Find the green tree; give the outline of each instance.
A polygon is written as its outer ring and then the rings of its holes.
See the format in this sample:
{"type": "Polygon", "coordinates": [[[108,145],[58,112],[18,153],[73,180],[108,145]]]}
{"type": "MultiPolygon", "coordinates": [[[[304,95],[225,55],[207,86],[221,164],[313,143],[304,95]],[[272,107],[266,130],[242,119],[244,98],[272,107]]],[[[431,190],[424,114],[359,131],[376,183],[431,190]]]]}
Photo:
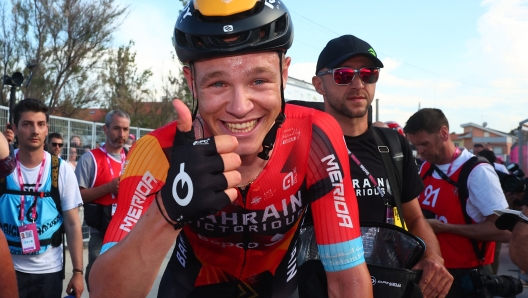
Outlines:
{"type": "Polygon", "coordinates": [[[137,70],[136,58],[136,54],[132,49],[134,42],[130,41],[128,45],[119,47],[118,51],[109,50],[108,55],[104,63],[104,69],[101,74],[101,79],[105,86],[104,96],[105,102],[105,107],[110,110],[118,108],[130,114],[132,126],[151,127],[151,119],[145,116],[145,112],[151,108],[153,100],[153,91],[149,89],[148,84],[153,74],[150,69],[141,71],[137,70]]]}
{"type": "Polygon", "coordinates": [[[2,54],[1,73],[10,73],[17,70],[23,70],[27,78],[30,72],[24,67],[28,64],[36,65],[31,83],[27,88],[22,88],[23,96],[43,99],[50,108],[66,116],[73,116],[79,109],[97,104],[100,100],[101,89],[97,74],[112,39],[113,34],[127,13],[128,7],[122,7],[113,0],[12,0],[9,7],[6,0],[2,6],[3,17],[0,32],[0,49],[10,55],[2,54]]]}

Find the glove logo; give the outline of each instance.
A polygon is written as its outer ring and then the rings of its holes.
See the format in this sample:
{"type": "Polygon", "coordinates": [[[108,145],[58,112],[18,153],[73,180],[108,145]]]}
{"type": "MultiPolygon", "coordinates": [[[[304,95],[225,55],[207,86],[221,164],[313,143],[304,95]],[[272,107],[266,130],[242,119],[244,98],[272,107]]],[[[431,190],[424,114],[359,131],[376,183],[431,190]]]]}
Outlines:
{"type": "Polygon", "coordinates": [[[209,138],[208,139],[204,139],[195,141],[194,140],[193,145],[197,146],[195,145],[209,145],[209,138]]]}
{"type": "Polygon", "coordinates": [[[186,173],[184,169],[185,163],[181,163],[180,166],[180,171],[176,177],[175,178],[172,187],[172,194],[175,201],[181,206],[186,206],[191,202],[193,195],[193,184],[190,176],[186,173]],[[180,198],[180,197],[177,190],[179,182],[183,187],[186,183],[187,185],[187,194],[184,198],[180,198]]]}

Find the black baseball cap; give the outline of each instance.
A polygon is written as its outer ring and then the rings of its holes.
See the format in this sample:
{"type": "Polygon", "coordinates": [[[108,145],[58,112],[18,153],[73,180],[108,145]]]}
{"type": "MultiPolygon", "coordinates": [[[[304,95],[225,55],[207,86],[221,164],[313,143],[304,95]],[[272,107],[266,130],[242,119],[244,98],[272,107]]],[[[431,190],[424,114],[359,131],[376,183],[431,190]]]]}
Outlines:
{"type": "Polygon", "coordinates": [[[369,58],[374,62],[375,66],[382,68],[384,67],[382,62],[378,59],[375,51],[367,42],[352,35],[343,35],[343,36],[330,40],[320,54],[318,60],[316,70],[316,74],[324,68],[335,68],[345,61],[355,56],[363,55],[369,58]]]}

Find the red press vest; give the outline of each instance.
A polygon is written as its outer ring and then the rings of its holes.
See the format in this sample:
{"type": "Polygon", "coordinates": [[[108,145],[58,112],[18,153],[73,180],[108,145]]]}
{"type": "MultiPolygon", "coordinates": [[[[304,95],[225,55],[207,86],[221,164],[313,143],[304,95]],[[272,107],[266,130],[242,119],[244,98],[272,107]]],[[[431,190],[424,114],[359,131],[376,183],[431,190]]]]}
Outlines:
{"type": "MultiPolygon", "coordinates": [[[[105,184],[109,182],[116,177],[120,176],[121,170],[121,161],[117,161],[110,155],[108,155],[108,159],[112,165],[115,177],[113,177],[108,165],[107,156],[105,152],[99,148],[97,148],[90,151],[94,158],[96,167],[95,172],[94,184],[93,187],[96,187],[105,184]]],[[[104,205],[110,205],[117,202],[117,194],[114,200],[111,194],[107,194],[93,201],[93,203],[104,205]]]]}
{"type": "MultiPolygon", "coordinates": [[[[420,194],[419,199],[420,205],[422,209],[430,211],[435,214],[437,219],[444,223],[455,224],[466,224],[462,210],[457,188],[443,179],[437,179],[430,175],[423,180],[426,189],[420,194]]],[[[442,255],[444,259],[444,264],[446,268],[471,268],[492,263],[494,259],[495,242],[487,241],[486,244],[485,259],[483,263],[479,263],[470,239],[459,235],[447,233],[436,234],[438,239],[442,255]]],[[[431,165],[426,162],[421,169],[421,173],[422,179],[429,169],[431,165]]],[[[462,168],[462,166],[449,177],[453,180],[457,181],[462,168]]],[[[482,244],[482,241],[478,241],[479,248],[482,244]]]]}

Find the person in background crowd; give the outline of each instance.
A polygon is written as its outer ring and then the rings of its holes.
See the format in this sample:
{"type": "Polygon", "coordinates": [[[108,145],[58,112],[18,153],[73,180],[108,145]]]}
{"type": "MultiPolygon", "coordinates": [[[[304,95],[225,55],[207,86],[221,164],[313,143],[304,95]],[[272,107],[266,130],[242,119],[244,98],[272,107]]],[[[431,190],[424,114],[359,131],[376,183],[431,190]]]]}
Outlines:
{"type": "MultiPolygon", "coordinates": [[[[374,49],[366,42],[352,35],[344,35],[330,41],[319,55],[316,72],[312,82],[317,92],[324,96],[325,111],[333,116],[338,122],[343,130],[345,141],[350,153],[350,165],[351,175],[357,196],[359,212],[361,221],[385,222],[394,222],[394,215],[388,215],[388,208],[392,213],[394,203],[389,207],[384,204],[393,200],[388,189],[388,175],[377,145],[372,124],[368,122],[368,108],[374,98],[376,83],[383,64],[376,56],[374,49]],[[383,180],[382,191],[391,198],[384,197],[375,185],[370,182],[372,177],[377,181],[383,180]],[[364,168],[368,169],[369,176],[365,174],[364,168]]],[[[437,239],[421,212],[417,196],[424,190],[408,141],[395,131],[404,155],[401,197],[403,217],[410,232],[425,241],[427,249],[423,257],[413,269],[424,270],[419,284],[425,297],[442,297],[448,292],[453,279],[444,266],[437,239]]]]}
{"type": "MultiPolygon", "coordinates": [[[[18,297],[17,282],[14,267],[7,242],[3,230],[0,230],[0,298],[14,298],[18,297]]],[[[0,134],[0,180],[12,173],[16,165],[16,160],[13,155],[10,155],[10,151],[9,144],[4,134],[0,134]]]]}
{"type": "Polygon", "coordinates": [[[380,127],[389,128],[389,127],[385,122],[379,121],[375,121],[377,122],[373,122],[372,125],[372,126],[376,127],[380,127]]]}
{"type": "Polygon", "coordinates": [[[102,147],[94,149],[82,155],[75,169],[75,173],[77,177],[82,198],[84,203],[84,219],[90,228],[90,237],[88,246],[89,260],[86,270],[86,280],[89,292],[90,290],[89,278],[92,266],[100,253],[105,233],[109,223],[117,207],[117,197],[119,189],[119,182],[125,159],[125,153],[124,146],[128,138],[130,126],[130,118],[128,114],[120,110],[112,110],[105,117],[105,123],[103,130],[106,136],[106,141],[102,147]]]}
{"type": "Polygon", "coordinates": [[[71,147],[69,150],[68,163],[73,167],[74,171],[77,165],[77,148],[71,147]]]}
{"type": "Polygon", "coordinates": [[[21,101],[15,106],[13,130],[19,142],[19,148],[15,153],[17,161],[16,168],[5,180],[5,189],[0,200],[0,222],[8,242],[16,272],[19,297],[42,297],[58,298],[62,297],[63,255],[62,241],[64,228],[73,267],[73,275],[67,286],[66,292],[79,298],[84,290],[82,255],[83,246],[81,228],[77,209],[82,202],[73,171],[58,158],[52,156],[43,149],[48,131],[49,114],[47,106],[38,100],[29,98],[21,101]],[[56,192],[51,184],[57,179],[56,192]]]}
{"type": "Polygon", "coordinates": [[[80,137],[80,136],[75,135],[70,138],[70,147],[79,148],[83,147],[82,146],[82,141],[80,137]]]}
{"type": "Polygon", "coordinates": [[[12,129],[12,125],[9,123],[7,123],[4,131],[3,134],[8,143],[12,145],[14,141],[15,136],[13,131],[12,129]]]}
{"type": "Polygon", "coordinates": [[[4,135],[2,135],[4,134],[0,135],[0,179],[4,178],[10,174],[12,173],[12,172],[15,168],[16,164],[16,160],[14,157],[14,152],[10,150],[10,145],[4,135]]]}
{"type": "Polygon", "coordinates": [[[12,129],[12,125],[9,123],[7,123],[5,129],[4,128],[3,134],[9,145],[9,149],[12,154],[14,150],[16,145],[15,140],[15,136],[12,129]]]}
{"type": "Polygon", "coordinates": [[[528,283],[528,274],[526,273],[528,270],[528,202],[528,191],[525,191],[523,196],[521,200],[522,207],[520,217],[518,221],[515,225],[512,231],[512,236],[510,242],[509,249],[509,253],[512,260],[516,265],[520,267],[523,272],[520,274],[520,278],[525,282],[528,283]]]}
{"type": "Polygon", "coordinates": [[[463,165],[474,155],[463,148],[455,147],[449,135],[449,126],[448,121],[443,112],[438,109],[423,108],[411,116],[404,128],[404,132],[412,144],[416,146],[418,152],[425,162],[419,170],[426,188],[419,198],[421,208],[428,214],[428,222],[437,236],[446,266],[455,279],[447,297],[475,297],[466,291],[465,282],[473,269],[478,268],[488,274],[492,274],[490,266],[494,259],[495,242],[509,242],[511,232],[498,230],[495,226],[495,222],[498,217],[492,211],[496,209],[503,209],[508,207],[505,197],[494,169],[489,163],[479,163],[471,171],[467,179],[467,188],[469,193],[466,208],[461,210],[461,205],[459,195],[461,191],[450,182],[457,181],[463,165]],[[472,219],[472,224],[466,224],[465,213],[472,219]],[[478,245],[478,251],[474,250],[474,244],[478,245]],[[476,255],[483,253],[482,259],[476,255]]]}
{"type": "Polygon", "coordinates": [[[50,133],[48,136],[48,151],[50,154],[58,157],[61,158],[62,150],[64,145],[62,136],[58,133],[50,133]]]}
{"type": "Polygon", "coordinates": [[[130,150],[133,145],[135,144],[136,140],[136,138],[134,134],[130,134],[125,145],[125,148],[127,148],[127,150],[130,150]]]}
{"type": "Polygon", "coordinates": [[[477,155],[481,156],[487,159],[494,167],[496,171],[498,171],[502,172],[506,174],[509,174],[509,172],[505,165],[501,164],[496,162],[497,159],[495,154],[493,151],[486,149],[482,149],[484,150],[479,151],[477,155]]]}
{"type": "Polygon", "coordinates": [[[474,144],[473,149],[473,153],[474,155],[478,155],[479,152],[483,150],[484,150],[484,146],[482,144],[476,143],[478,144],[474,144]]]}

